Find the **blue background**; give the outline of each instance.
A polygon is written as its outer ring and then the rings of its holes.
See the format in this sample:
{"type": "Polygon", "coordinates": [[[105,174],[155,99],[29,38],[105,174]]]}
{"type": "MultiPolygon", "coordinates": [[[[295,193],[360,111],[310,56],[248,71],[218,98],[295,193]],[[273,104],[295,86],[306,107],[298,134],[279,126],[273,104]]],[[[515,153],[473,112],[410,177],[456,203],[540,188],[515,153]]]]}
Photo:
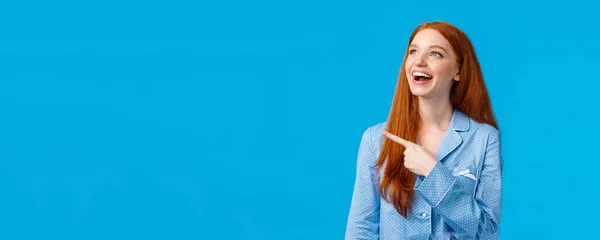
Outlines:
{"type": "Polygon", "coordinates": [[[0,10],[0,239],[343,239],[350,203],[360,136],[367,127],[386,120],[403,55],[411,31],[423,21],[444,20],[456,25],[467,33],[475,45],[501,129],[504,173],[501,239],[578,239],[595,234],[600,201],[598,143],[600,116],[598,104],[598,7],[582,1],[528,2],[430,1],[426,2],[304,1],[52,1],[2,0],[0,10]]]}

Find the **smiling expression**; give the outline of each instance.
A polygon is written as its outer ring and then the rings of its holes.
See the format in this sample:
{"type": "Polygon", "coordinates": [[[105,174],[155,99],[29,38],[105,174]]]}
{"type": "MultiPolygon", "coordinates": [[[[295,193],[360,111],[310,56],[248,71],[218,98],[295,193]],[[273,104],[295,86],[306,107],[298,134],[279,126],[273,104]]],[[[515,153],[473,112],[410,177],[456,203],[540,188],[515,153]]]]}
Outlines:
{"type": "Polygon", "coordinates": [[[457,58],[449,42],[437,31],[433,29],[424,29],[416,34],[409,47],[405,64],[405,69],[412,94],[424,98],[429,98],[448,97],[454,80],[459,82],[457,58]]]}

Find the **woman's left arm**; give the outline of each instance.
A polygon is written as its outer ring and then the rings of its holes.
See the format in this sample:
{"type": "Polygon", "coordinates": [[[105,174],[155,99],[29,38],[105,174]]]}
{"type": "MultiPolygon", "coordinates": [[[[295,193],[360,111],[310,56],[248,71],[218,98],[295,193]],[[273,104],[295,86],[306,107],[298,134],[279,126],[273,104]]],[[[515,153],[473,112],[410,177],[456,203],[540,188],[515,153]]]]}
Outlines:
{"type": "Polygon", "coordinates": [[[429,203],[443,217],[443,221],[453,229],[458,239],[498,239],[499,235],[501,196],[501,183],[502,163],[500,153],[500,145],[499,132],[496,130],[489,135],[483,164],[478,182],[465,176],[454,176],[451,170],[441,162],[437,162],[429,174],[419,185],[414,187],[415,191],[429,203]],[[472,185],[477,183],[474,197],[472,185]]]}

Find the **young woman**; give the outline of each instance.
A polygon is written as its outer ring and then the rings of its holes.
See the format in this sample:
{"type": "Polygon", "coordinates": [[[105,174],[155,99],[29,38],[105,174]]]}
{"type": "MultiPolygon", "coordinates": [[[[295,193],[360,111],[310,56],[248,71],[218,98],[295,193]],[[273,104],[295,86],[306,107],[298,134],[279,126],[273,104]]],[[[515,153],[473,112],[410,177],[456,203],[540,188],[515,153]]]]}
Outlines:
{"type": "Polygon", "coordinates": [[[346,239],[497,239],[499,235],[501,196],[501,179],[500,135],[480,67],[473,47],[468,37],[456,27],[444,22],[428,22],[418,26],[411,36],[404,58],[388,120],[367,128],[362,137],[358,154],[356,178],[346,232],[346,239]]]}

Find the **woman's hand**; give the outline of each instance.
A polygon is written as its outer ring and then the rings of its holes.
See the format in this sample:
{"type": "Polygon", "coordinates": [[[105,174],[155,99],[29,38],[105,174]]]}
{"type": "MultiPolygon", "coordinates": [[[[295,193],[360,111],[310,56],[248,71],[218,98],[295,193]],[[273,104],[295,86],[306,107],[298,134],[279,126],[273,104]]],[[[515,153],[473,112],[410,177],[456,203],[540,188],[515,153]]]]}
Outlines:
{"type": "Polygon", "coordinates": [[[404,146],[406,149],[404,152],[404,166],[410,171],[417,175],[427,176],[435,166],[437,162],[437,160],[433,154],[423,147],[415,143],[408,141],[390,133],[384,130],[383,135],[391,140],[404,146]]]}

